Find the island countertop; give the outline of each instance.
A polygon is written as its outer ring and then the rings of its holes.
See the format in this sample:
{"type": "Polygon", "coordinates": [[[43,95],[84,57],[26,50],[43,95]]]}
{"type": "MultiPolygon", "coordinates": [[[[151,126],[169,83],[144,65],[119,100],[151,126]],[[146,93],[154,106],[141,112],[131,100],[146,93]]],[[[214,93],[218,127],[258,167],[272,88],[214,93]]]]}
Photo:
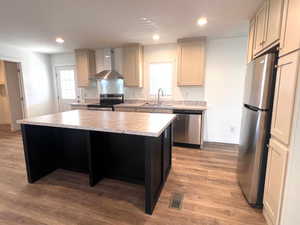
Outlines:
{"type": "Polygon", "coordinates": [[[44,126],[77,129],[96,131],[115,133],[121,133],[135,135],[159,137],[164,130],[172,123],[176,116],[172,114],[147,113],[129,112],[96,111],[82,110],[75,110],[52,114],[36,117],[25,119],[18,121],[19,124],[35,125],[44,126]]]}

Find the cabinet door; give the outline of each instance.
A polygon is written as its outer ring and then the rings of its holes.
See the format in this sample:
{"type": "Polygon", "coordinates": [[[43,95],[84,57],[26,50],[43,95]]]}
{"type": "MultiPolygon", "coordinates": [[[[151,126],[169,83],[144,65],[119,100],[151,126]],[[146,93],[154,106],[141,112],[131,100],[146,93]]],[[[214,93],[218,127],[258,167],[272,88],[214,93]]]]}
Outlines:
{"type": "Polygon", "coordinates": [[[282,26],[281,32],[280,55],[284,55],[289,53],[295,50],[300,48],[300,1],[298,0],[285,0],[284,5],[283,21],[282,26]]]}
{"type": "Polygon", "coordinates": [[[204,84],[204,72],[205,50],[205,40],[201,40],[199,41],[194,41],[182,43],[179,43],[178,50],[178,86],[200,86],[204,84]]]}
{"type": "Polygon", "coordinates": [[[87,87],[89,84],[89,79],[88,74],[89,70],[88,69],[88,59],[85,54],[81,52],[77,52],[76,55],[76,67],[77,77],[78,87],[87,87]]]}
{"type": "Polygon", "coordinates": [[[264,214],[267,218],[266,219],[271,221],[275,225],[279,224],[278,223],[284,189],[284,186],[287,161],[288,152],[287,148],[275,140],[271,138],[269,149],[266,176],[264,194],[264,214]]]}
{"type": "Polygon", "coordinates": [[[255,27],[255,18],[253,18],[250,22],[249,34],[248,41],[248,48],[247,61],[248,63],[252,61],[253,57],[253,47],[254,43],[255,27]]]}
{"type": "Polygon", "coordinates": [[[77,81],[78,87],[88,87],[89,85],[89,80],[91,76],[95,74],[96,65],[95,64],[95,54],[93,50],[79,49],[81,50],[75,50],[76,59],[76,63],[77,81]]]}
{"type": "Polygon", "coordinates": [[[255,55],[263,49],[263,45],[265,41],[265,31],[266,23],[267,5],[265,1],[264,3],[257,13],[256,18],[255,26],[254,51],[254,55],[255,55]]]}
{"type": "Polygon", "coordinates": [[[288,145],[290,140],[290,135],[292,123],[294,107],[295,100],[296,86],[298,74],[299,60],[299,51],[290,54],[286,56],[280,58],[278,63],[275,93],[273,111],[272,125],[271,130],[271,134],[283,143],[288,145]]]}
{"type": "Polygon", "coordinates": [[[283,7],[283,0],[269,0],[267,1],[268,9],[267,23],[266,32],[266,36],[264,46],[264,48],[269,46],[277,41],[279,41],[280,37],[280,32],[282,19],[283,7]]]}
{"type": "Polygon", "coordinates": [[[142,47],[138,45],[133,46],[125,47],[123,49],[123,73],[125,86],[134,87],[142,87],[142,69],[143,63],[142,54],[142,47]]]}

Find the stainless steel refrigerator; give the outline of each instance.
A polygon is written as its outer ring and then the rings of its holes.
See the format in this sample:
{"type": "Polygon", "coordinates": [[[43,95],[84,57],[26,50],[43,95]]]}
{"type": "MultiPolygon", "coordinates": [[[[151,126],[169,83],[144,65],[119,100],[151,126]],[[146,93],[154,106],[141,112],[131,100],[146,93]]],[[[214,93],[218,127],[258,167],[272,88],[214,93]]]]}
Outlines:
{"type": "Polygon", "coordinates": [[[243,104],[242,122],[241,127],[240,141],[238,163],[238,181],[245,197],[250,205],[254,207],[261,207],[262,203],[264,187],[266,166],[268,151],[268,144],[270,136],[270,132],[271,114],[273,98],[275,77],[274,69],[276,56],[273,54],[266,54],[254,60],[247,65],[247,73],[245,83],[245,88],[243,104]]]}

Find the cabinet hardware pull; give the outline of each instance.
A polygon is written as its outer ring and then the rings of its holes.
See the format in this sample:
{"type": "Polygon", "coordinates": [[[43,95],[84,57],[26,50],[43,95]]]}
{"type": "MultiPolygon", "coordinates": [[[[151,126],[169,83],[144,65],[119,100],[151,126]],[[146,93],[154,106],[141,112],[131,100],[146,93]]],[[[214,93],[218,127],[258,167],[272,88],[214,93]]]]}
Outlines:
{"type": "Polygon", "coordinates": [[[288,62],[283,64],[277,65],[274,67],[277,68],[287,65],[294,63],[292,62],[288,62]]]}

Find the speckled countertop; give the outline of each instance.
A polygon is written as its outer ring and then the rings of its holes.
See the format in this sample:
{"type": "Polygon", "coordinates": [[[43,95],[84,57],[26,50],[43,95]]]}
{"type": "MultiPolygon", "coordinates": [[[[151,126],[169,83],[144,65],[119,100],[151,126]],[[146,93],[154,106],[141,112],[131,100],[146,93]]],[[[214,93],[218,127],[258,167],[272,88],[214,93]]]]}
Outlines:
{"type": "Polygon", "coordinates": [[[177,109],[190,110],[194,110],[203,111],[207,110],[207,106],[199,105],[194,105],[176,104],[163,104],[158,106],[148,105],[144,104],[146,103],[123,103],[125,104],[120,104],[113,106],[116,108],[141,108],[158,109],[167,109],[172,110],[177,109]]]}
{"type": "Polygon", "coordinates": [[[172,114],[161,114],[130,112],[115,112],[107,111],[74,110],[65,112],[46,115],[43,116],[30,118],[18,121],[19,124],[24,124],[44,126],[78,129],[86,130],[128,134],[134,135],[149,136],[159,137],[164,130],[172,123],[176,116],[172,114]]]}
{"type": "MultiPolygon", "coordinates": [[[[165,109],[172,110],[177,109],[190,110],[194,110],[203,111],[207,110],[206,102],[202,102],[194,101],[196,102],[190,101],[185,101],[187,102],[181,101],[176,101],[162,102],[161,106],[145,105],[146,101],[141,101],[135,102],[129,101],[122,104],[115,105],[114,107],[117,108],[139,108],[158,109],[165,109]]],[[[70,105],[75,106],[86,106],[89,104],[98,103],[99,101],[100,100],[92,102],[77,103],[73,103],[70,105]]]]}

